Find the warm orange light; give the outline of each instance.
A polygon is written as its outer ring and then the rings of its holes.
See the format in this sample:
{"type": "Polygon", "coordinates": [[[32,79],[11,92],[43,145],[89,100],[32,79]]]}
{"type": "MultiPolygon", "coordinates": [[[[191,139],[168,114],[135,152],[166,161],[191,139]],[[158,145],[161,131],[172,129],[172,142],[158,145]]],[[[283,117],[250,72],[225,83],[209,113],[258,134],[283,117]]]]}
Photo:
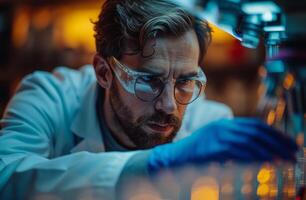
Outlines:
{"type": "Polygon", "coordinates": [[[257,195],[262,197],[263,196],[267,196],[269,194],[269,190],[270,190],[268,185],[266,184],[260,184],[257,189],[257,195]]]}
{"type": "Polygon", "coordinates": [[[287,189],[287,194],[289,198],[291,198],[295,197],[296,193],[295,185],[291,185],[293,186],[289,186],[287,189]]]}
{"type": "Polygon", "coordinates": [[[56,42],[62,45],[67,47],[74,48],[82,47],[86,50],[92,52],[95,50],[94,34],[93,25],[90,20],[96,20],[97,16],[99,12],[99,9],[93,9],[87,8],[89,9],[82,8],[76,9],[66,8],[61,11],[62,16],[58,21],[56,25],[57,30],[54,37],[55,37],[56,42]]]}
{"type": "Polygon", "coordinates": [[[257,178],[258,182],[262,184],[265,183],[266,183],[271,180],[271,173],[269,169],[263,168],[259,171],[259,172],[257,176],[257,178]]]}
{"type": "Polygon", "coordinates": [[[268,125],[273,125],[275,121],[276,115],[274,110],[272,110],[268,113],[267,120],[266,121],[268,125]]]}
{"type": "Polygon", "coordinates": [[[13,26],[12,37],[13,45],[18,48],[22,46],[23,46],[27,39],[28,35],[30,19],[29,13],[29,9],[25,7],[22,7],[16,10],[16,15],[14,19],[13,26]]]}
{"type": "Polygon", "coordinates": [[[278,121],[281,121],[283,117],[286,106],[286,102],[285,101],[281,99],[280,101],[279,99],[276,109],[276,114],[275,112],[276,116],[276,120],[278,121]]]}
{"type": "Polygon", "coordinates": [[[303,147],[305,138],[304,139],[304,134],[305,133],[301,132],[297,134],[296,139],[296,143],[301,147],[303,147]]]}
{"type": "Polygon", "coordinates": [[[219,186],[215,178],[207,176],[206,177],[202,177],[195,181],[195,182],[192,187],[191,200],[218,200],[219,198],[219,186]]]}
{"type": "Polygon", "coordinates": [[[210,23],[211,24],[209,24],[213,31],[213,43],[220,43],[224,44],[227,43],[231,43],[236,40],[233,36],[219,28],[215,25],[210,23]]]}
{"type": "Polygon", "coordinates": [[[295,81],[294,76],[290,73],[288,73],[285,78],[283,83],[283,87],[288,90],[288,89],[292,88],[292,87],[295,83],[295,81]]]}
{"type": "Polygon", "coordinates": [[[264,66],[260,66],[259,70],[258,71],[259,76],[262,78],[266,77],[267,75],[267,71],[265,67],[264,66]]]}
{"type": "Polygon", "coordinates": [[[259,97],[263,96],[265,93],[266,92],[266,88],[265,84],[261,83],[258,88],[257,93],[259,97]]]}
{"type": "Polygon", "coordinates": [[[278,193],[278,190],[276,186],[275,186],[271,187],[271,188],[269,192],[269,196],[272,197],[276,197],[278,193]]]}
{"type": "Polygon", "coordinates": [[[61,6],[41,8],[34,9],[30,7],[20,7],[16,10],[16,14],[14,18],[13,29],[13,44],[18,48],[22,47],[28,39],[30,29],[41,30],[47,28],[50,24],[50,30],[53,34],[53,41],[49,42],[60,48],[62,47],[75,49],[80,47],[84,49],[84,51],[95,52],[94,32],[91,20],[95,21],[100,11],[101,2],[98,3],[90,4],[77,4],[61,6]]]}
{"type": "Polygon", "coordinates": [[[49,25],[51,21],[51,14],[50,10],[46,8],[47,9],[43,9],[39,10],[34,14],[33,19],[33,24],[35,28],[39,30],[42,29],[46,28],[49,25]]]}

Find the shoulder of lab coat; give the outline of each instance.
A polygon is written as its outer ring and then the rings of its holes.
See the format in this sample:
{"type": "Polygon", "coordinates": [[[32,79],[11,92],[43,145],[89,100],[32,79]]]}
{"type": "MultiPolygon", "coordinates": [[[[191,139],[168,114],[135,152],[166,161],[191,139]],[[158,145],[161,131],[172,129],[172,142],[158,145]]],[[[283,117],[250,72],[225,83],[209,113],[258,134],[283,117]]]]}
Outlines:
{"type": "Polygon", "coordinates": [[[232,110],[226,105],[218,102],[205,99],[204,95],[203,95],[189,105],[187,107],[184,118],[181,128],[176,137],[175,140],[178,140],[190,135],[193,132],[197,129],[210,123],[214,121],[226,118],[232,118],[233,116],[232,110]]]}
{"type": "Polygon", "coordinates": [[[108,195],[113,193],[121,172],[126,162],[138,152],[115,153],[117,152],[103,153],[104,149],[96,114],[96,82],[92,66],[86,66],[79,70],[73,70],[62,67],[56,69],[53,73],[43,72],[36,72],[23,79],[15,95],[10,102],[1,121],[0,140],[0,197],[8,199],[22,199],[23,195],[31,191],[47,193],[65,193],[75,191],[71,194],[77,195],[76,191],[82,188],[90,188],[90,193],[100,196],[107,196],[107,200],[112,198],[108,195]],[[75,137],[80,141],[76,146],[75,137]]]}

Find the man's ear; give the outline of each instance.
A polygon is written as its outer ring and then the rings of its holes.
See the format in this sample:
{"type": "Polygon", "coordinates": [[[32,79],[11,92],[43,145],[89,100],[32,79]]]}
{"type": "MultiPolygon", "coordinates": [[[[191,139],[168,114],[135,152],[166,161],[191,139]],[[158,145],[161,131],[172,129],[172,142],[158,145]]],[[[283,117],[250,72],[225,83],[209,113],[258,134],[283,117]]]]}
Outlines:
{"type": "Polygon", "coordinates": [[[94,56],[93,63],[93,67],[94,67],[97,80],[100,86],[106,89],[109,89],[112,83],[113,76],[112,73],[110,66],[106,59],[101,56],[97,54],[94,56]]]}

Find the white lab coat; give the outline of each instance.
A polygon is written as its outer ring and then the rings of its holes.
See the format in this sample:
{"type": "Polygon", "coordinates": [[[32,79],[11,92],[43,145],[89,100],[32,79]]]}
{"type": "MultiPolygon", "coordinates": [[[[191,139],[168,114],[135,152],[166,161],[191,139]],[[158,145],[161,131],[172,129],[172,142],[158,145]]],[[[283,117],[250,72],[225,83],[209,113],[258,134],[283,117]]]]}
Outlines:
{"type": "MultiPolygon", "coordinates": [[[[78,70],[73,70],[63,67],[57,68],[53,73],[43,72],[36,72],[23,79],[15,95],[10,102],[1,121],[0,140],[0,199],[20,199],[29,198],[29,191],[38,195],[57,195],[69,199],[79,197],[77,191],[82,190],[87,196],[111,199],[111,194],[115,192],[115,188],[121,173],[129,159],[141,151],[119,152],[104,152],[104,145],[96,113],[96,80],[92,66],[86,66],[78,70]],[[77,196],[71,198],[71,193],[77,196]]],[[[190,105],[186,112],[182,127],[175,140],[177,140],[186,136],[195,129],[213,120],[225,117],[231,117],[232,113],[226,106],[199,98],[196,102],[190,105]]]]}

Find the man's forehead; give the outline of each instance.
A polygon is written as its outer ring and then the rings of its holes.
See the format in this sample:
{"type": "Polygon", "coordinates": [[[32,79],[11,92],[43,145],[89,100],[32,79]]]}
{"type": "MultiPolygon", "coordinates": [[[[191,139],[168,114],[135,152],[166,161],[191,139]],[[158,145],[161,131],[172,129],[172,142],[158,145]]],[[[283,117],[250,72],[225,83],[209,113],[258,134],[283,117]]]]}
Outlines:
{"type": "Polygon", "coordinates": [[[169,59],[162,57],[156,57],[153,59],[149,59],[145,61],[142,66],[136,70],[154,73],[156,74],[165,75],[169,74],[171,70],[172,72],[176,74],[187,73],[195,71],[197,71],[197,67],[198,67],[197,63],[193,60],[189,59],[169,58],[169,59]]]}
{"type": "Polygon", "coordinates": [[[124,56],[124,59],[128,65],[132,66],[135,70],[155,73],[158,74],[162,74],[169,73],[170,68],[176,72],[174,73],[189,73],[197,70],[198,63],[199,57],[199,48],[196,36],[191,34],[186,35],[179,37],[160,38],[149,40],[146,44],[142,52],[136,55],[130,56],[124,56]]]}
{"type": "Polygon", "coordinates": [[[136,62],[139,63],[133,66],[135,67],[129,66],[134,70],[140,72],[150,73],[150,74],[158,76],[167,77],[170,75],[176,78],[184,76],[188,76],[190,74],[196,74],[198,70],[197,60],[196,62],[194,59],[186,59],[174,58],[174,57],[169,59],[164,57],[154,56],[155,57],[145,58],[141,58],[136,62]]]}
{"type": "Polygon", "coordinates": [[[150,59],[158,58],[160,57],[175,56],[178,58],[182,57],[186,59],[198,57],[200,52],[198,40],[196,34],[192,31],[188,31],[190,32],[187,32],[181,36],[175,37],[173,36],[157,38],[148,40],[142,51],[142,54],[145,58],[150,59]]]}

